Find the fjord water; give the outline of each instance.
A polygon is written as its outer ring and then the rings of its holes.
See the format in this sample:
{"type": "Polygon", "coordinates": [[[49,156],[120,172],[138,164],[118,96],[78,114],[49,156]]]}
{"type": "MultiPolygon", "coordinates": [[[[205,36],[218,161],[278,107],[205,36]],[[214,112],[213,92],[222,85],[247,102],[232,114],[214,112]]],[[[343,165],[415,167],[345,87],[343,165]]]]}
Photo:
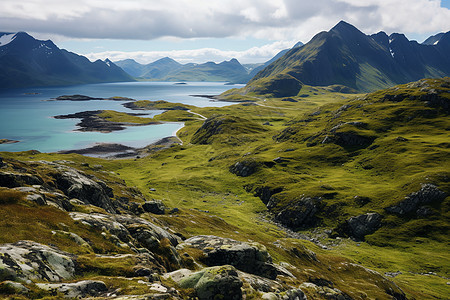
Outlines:
{"type": "Polygon", "coordinates": [[[133,111],[122,106],[125,101],[106,101],[102,100],[86,101],[44,101],[63,95],[81,94],[93,97],[106,98],[117,96],[132,98],[138,100],[163,100],[171,102],[178,102],[203,107],[231,105],[229,102],[213,102],[206,98],[190,96],[194,95],[217,95],[233,87],[239,87],[243,86],[230,86],[223,83],[201,82],[191,82],[180,84],[169,82],[126,82],[124,83],[110,83],[57,87],[45,87],[21,89],[10,89],[0,90],[0,139],[18,140],[20,143],[8,144],[0,144],[0,151],[14,151],[37,150],[44,152],[51,152],[84,148],[92,146],[98,143],[118,143],[133,147],[142,147],[168,136],[172,136],[182,127],[184,123],[167,123],[156,125],[126,127],[125,130],[108,133],[74,131],[77,127],[78,119],[54,119],[53,116],[92,110],[114,110],[123,112],[148,113],[149,117],[162,112],[160,111],[133,111]]]}

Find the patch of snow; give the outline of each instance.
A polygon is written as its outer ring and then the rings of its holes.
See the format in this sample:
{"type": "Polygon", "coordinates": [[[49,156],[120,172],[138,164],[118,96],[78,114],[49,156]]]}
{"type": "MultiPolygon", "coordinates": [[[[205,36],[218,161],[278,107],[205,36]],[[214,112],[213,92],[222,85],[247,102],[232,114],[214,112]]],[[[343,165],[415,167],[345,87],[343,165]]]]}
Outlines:
{"type": "Polygon", "coordinates": [[[437,45],[439,42],[439,40],[437,40],[437,41],[433,43],[433,45],[437,45]]]}
{"type": "Polygon", "coordinates": [[[8,44],[15,39],[16,35],[17,34],[13,33],[11,34],[6,34],[0,37],[0,46],[4,46],[8,44]]]}
{"type": "Polygon", "coordinates": [[[109,61],[107,61],[105,62],[108,67],[112,67],[111,66],[109,61]]]}
{"type": "Polygon", "coordinates": [[[393,58],[394,58],[394,54],[395,54],[391,48],[389,48],[390,53],[393,58]]]}

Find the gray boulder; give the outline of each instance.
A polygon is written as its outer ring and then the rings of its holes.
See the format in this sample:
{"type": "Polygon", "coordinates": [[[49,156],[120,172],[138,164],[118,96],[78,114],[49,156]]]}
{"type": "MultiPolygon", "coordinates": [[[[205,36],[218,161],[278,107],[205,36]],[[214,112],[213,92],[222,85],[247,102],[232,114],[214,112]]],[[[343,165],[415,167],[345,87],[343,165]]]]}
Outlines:
{"type": "Polygon", "coordinates": [[[396,205],[385,208],[386,211],[390,213],[394,213],[399,215],[403,215],[415,212],[422,206],[433,202],[440,202],[446,198],[446,193],[438,189],[435,185],[431,184],[422,184],[421,189],[406,196],[404,200],[401,201],[396,205]]]}
{"type": "Polygon", "coordinates": [[[377,213],[369,213],[361,215],[355,217],[351,217],[351,218],[347,220],[348,228],[348,234],[353,237],[357,240],[363,240],[366,235],[374,233],[381,225],[382,216],[377,213]]]}
{"type": "Polygon", "coordinates": [[[242,299],[242,293],[241,288],[243,284],[239,278],[236,270],[233,266],[225,265],[226,266],[221,266],[206,268],[198,272],[196,272],[182,279],[179,283],[182,288],[190,288],[194,289],[199,300],[210,300],[221,299],[238,300],[242,299]]]}
{"type": "Polygon", "coordinates": [[[160,215],[165,213],[165,208],[161,201],[153,200],[152,201],[148,201],[143,204],[142,203],[142,207],[145,212],[149,212],[155,214],[160,214],[160,215]]]}
{"type": "MultiPolygon", "coordinates": [[[[321,198],[314,197],[314,198],[309,197],[305,197],[298,201],[292,202],[287,206],[285,207],[275,215],[275,220],[290,228],[295,229],[303,228],[307,227],[312,226],[316,223],[317,219],[315,215],[319,210],[321,198]]],[[[268,206],[271,206],[269,201],[268,206]]]]}
{"type": "Polygon", "coordinates": [[[241,177],[246,177],[251,175],[257,171],[260,165],[259,163],[252,159],[246,159],[237,162],[231,166],[230,165],[229,171],[234,174],[241,177]]]}
{"type": "Polygon", "coordinates": [[[90,296],[97,296],[107,291],[107,288],[104,282],[100,281],[84,280],[86,281],[82,281],[73,283],[37,283],[36,285],[41,289],[45,290],[50,291],[52,295],[62,294],[64,298],[84,298],[90,296]]]}
{"type": "Polygon", "coordinates": [[[306,296],[305,295],[301,289],[291,289],[286,291],[280,292],[273,292],[265,293],[262,295],[262,299],[265,300],[307,300],[306,296]]]}
{"type": "Polygon", "coordinates": [[[4,244],[0,245],[0,281],[7,280],[13,280],[52,281],[59,281],[73,277],[76,270],[75,258],[72,254],[65,252],[31,241],[20,241],[13,244],[4,244]]]}
{"type": "Polygon", "coordinates": [[[55,174],[55,177],[57,188],[61,190],[64,194],[70,198],[75,198],[80,200],[87,204],[91,204],[102,208],[111,213],[115,213],[115,210],[110,198],[114,196],[111,188],[106,185],[105,183],[94,177],[90,178],[82,172],[70,167],[58,165],[59,172],[55,174]]]}
{"type": "Polygon", "coordinates": [[[259,275],[271,279],[275,279],[277,275],[277,270],[272,263],[272,259],[264,246],[258,243],[252,243],[240,242],[232,239],[219,237],[210,235],[204,235],[200,236],[196,236],[185,240],[182,244],[178,245],[177,249],[181,249],[185,247],[189,247],[198,249],[202,251],[204,255],[200,260],[208,266],[212,266],[231,265],[242,271],[249,273],[259,275]]]}
{"type": "Polygon", "coordinates": [[[150,222],[139,217],[128,215],[108,215],[95,213],[91,214],[73,212],[69,214],[72,219],[79,221],[87,225],[111,234],[111,240],[121,247],[129,247],[136,252],[142,252],[143,249],[148,252],[154,252],[163,251],[163,255],[168,260],[159,262],[169,270],[181,267],[182,261],[175,247],[179,242],[180,238],[170,233],[158,226],[150,222]],[[163,250],[161,241],[166,238],[169,242],[168,246],[164,244],[163,250]]]}

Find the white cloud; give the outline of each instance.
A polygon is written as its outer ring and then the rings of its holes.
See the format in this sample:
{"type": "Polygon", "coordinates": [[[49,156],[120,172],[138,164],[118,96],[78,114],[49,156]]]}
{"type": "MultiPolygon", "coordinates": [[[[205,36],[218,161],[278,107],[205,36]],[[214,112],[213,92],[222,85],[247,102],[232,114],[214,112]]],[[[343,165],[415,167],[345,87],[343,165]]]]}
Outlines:
{"type": "Polygon", "coordinates": [[[293,41],[281,41],[259,47],[255,47],[242,51],[227,51],[214,48],[206,48],[191,50],[152,51],[132,51],[128,52],[118,51],[107,51],[83,54],[91,60],[104,59],[108,58],[113,61],[116,61],[131,58],[142,64],[147,64],[164,57],[169,57],[181,63],[201,63],[209,61],[220,62],[234,58],[238,59],[242,63],[247,63],[264,62],[270,59],[280,51],[291,47],[296,43],[293,41]]]}
{"type": "Polygon", "coordinates": [[[351,23],[367,33],[373,33],[380,30],[422,34],[449,30],[450,10],[440,7],[440,0],[316,0],[310,1],[288,0],[132,0],[125,1],[118,0],[2,0],[0,4],[0,31],[16,31],[20,30],[62,35],[77,38],[151,39],[167,36],[182,38],[207,37],[256,37],[269,39],[296,40],[308,41],[318,31],[327,30],[342,19],[351,23]]]}

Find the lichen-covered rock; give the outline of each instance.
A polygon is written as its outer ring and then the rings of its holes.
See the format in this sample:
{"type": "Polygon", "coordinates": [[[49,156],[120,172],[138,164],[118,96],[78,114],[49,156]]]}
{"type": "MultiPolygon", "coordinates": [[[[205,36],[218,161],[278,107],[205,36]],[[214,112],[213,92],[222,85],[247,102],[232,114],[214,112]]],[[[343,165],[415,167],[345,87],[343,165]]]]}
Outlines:
{"type": "Polygon", "coordinates": [[[130,242],[131,238],[130,234],[126,227],[119,222],[116,221],[112,215],[108,215],[96,213],[90,214],[75,212],[69,214],[71,218],[84,224],[110,233],[110,234],[115,235],[118,239],[124,243],[130,242]]]}
{"type": "Polygon", "coordinates": [[[221,299],[238,300],[242,299],[242,293],[241,288],[243,284],[239,278],[236,270],[233,266],[227,265],[223,265],[225,266],[210,267],[194,273],[182,279],[179,283],[182,288],[193,288],[199,300],[210,300],[221,299]]]}
{"type": "Polygon", "coordinates": [[[262,295],[262,299],[265,300],[305,300],[307,299],[305,295],[301,289],[291,289],[286,291],[280,292],[273,292],[265,293],[262,295]]]}
{"type": "Polygon", "coordinates": [[[71,278],[75,275],[76,269],[75,259],[73,255],[32,241],[20,241],[13,244],[4,244],[0,245],[0,281],[7,280],[18,280],[16,279],[38,281],[42,280],[49,281],[58,281],[71,278]]]}
{"type": "Polygon", "coordinates": [[[181,267],[182,261],[175,247],[179,242],[180,238],[170,233],[158,226],[150,222],[139,217],[128,215],[108,215],[95,213],[91,214],[73,212],[69,214],[74,220],[79,221],[87,225],[111,234],[111,240],[121,247],[129,247],[136,252],[141,252],[141,249],[165,256],[165,261],[160,261],[161,264],[164,264],[164,267],[170,270],[181,267]],[[161,241],[165,239],[170,243],[166,245],[162,245],[161,241]]]}
{"type": "Polygon", "coordinates": [[[352,300],[352,298],[348,295],[340,290],[329,286],[324,285],[326,286],[317,285],[313,283],[309,282],[306,282],[302,284],[301,283],[300,288],[304,290],[309,290],[311,294],[320,299],[341,300],[352,300]]]}
{"type": "Polygon", "coordinates": [[[107,186],[104,182],[94,177],[92,179],[80,171],[66,166],[58,165],[57,167],[59,172],[55,174],[56,185],[64,194],[70,198],[76,198],[82,201],[86,204],[91,204],[102,208],[111,213],[115,213],[115,210],[110,198],[114,196],[111,188],[107,186]]]}
{"type": "Polygon", "coordinates": [[[103,281],[98,281],[87,280],[73,283],[37,283],[36,285],[40,288],[51,292],[51,294],[56,295],[57,293],[61,294],[66,298],[84,298],[88,296],[97,296],[107,291],[107,287],[103,281]]]}
{"type": "Polygon", "coordinates": [[[422,184],[421,189],[406,196],[404,200],[401,201],[396,205],[385,208],[386,211],[390,213],[394,213],[399,215],[403,215],[415,212],[419,209],[422,205],[434,202],[440,202],[446,198],[446,193],[438,189],[435,185],[431,184],[422,184]]]}
{"type": "Polygon", "coordinates": [[[231,265],[242,271],[249,273],[259,275],[271,279],[275,279],[277,275],[277,271],[272,263],[272,259],[265,247],[258,243],[248,243],[237,241],[232,239],[219,237],[210,235],[203,235],[199,236],[195,236],[186,240],[176,248],[181,249],[185,247],[190,247],[198,249],[202,251],[204,255],[201,259],[202,262],[209,266],[231,265]]]}

